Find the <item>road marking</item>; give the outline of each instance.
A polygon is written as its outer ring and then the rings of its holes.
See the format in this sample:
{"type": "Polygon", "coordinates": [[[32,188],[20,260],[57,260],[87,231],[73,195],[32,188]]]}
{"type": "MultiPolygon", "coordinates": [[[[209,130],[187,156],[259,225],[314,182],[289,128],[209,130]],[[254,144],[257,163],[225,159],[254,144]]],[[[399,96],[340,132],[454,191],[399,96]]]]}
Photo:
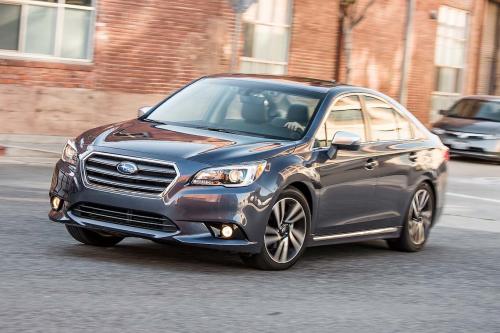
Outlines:
{"type": "Polygon", "coordinates": [[[468,195],[457,193],[447,192],[446,194],[450,196],[460,197],[465,198],[477,200],[487,201],[489,202],[500,203],[500,200],[487,198],[475,196],[468,195]]]}
{"type": "Polygon", "coordinates": [[[0,200],[12,201],[29,202],[39,202],[48,203],[48,199],[30,198],[24,198],[8,197],[0,196],[0,200]]]}

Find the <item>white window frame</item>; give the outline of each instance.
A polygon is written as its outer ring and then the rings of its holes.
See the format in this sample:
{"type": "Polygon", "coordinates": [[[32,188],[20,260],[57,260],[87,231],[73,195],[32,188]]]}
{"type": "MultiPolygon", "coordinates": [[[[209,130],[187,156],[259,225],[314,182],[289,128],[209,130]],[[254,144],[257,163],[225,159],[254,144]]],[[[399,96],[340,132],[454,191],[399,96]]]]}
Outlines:
{"type": "Polygon", "coordinates": [[[92,64],[93,59],[93,55],[96,9],[96,0],[91,0],[91,6],[85,6],[65,4],[65,0],[58,0],[54,3],[42,1],[30,0],[0,0],[0,4],[5,4],[20,5],[21,9],[19,27],[18,50],[10,50],[0,49],[0,58],[8,59],[35,60],[54,62],[86,64],[92,64]],[[57,9],[56,18],[54,55],[28,53],[24,51],[25,45],[25,38],[27,22],[28,5],[32,5],[44,7],[51,7],[57,9]],[[85,59],[61,57],[62,40],[65,8],[83,10],[91,12],[87,44],[88,55],[85,59]]]}
{"type": "Polygon", "coordinates": [[[447,92],[436,90],[437,86],[437,75],[434,76],[433,89],[431,100],[431,121],[435,120],[439,117],[438,110],[448,108],[465,92],[466,86],[466,81],[468,57],[468,52],[470,33],[470,28],[471,22],[470,13],[466,10],[445,5],[442,5],[438,8],[447,8],[453,10],[459,10],[465,13],[464,37],[462,38],[444,36],[440,36],[439,26],[443,26],[457,28],[457,26],[448,24],[445,22],[440,22],[438,17],[436,36],[435,52],[434,57],[434,70],[436,71],[440,68],[451,68],[461,70],[461,76],[458,83],[461,91],[453,92],[447,92]],[[438,41],[439,37],[444,37],[453,40],[462,44],[464,48],[463,53],[463,57],[461,66],[439,63],[438,54],[438,41]]]}
{"type": "MultiPolygon", "coordinates": [[[[286,61],[275,61],[257,58],[253,57],[241,56],[240,59],[240,67],[242,61],[246,62],[264,64],[275,65],[279,65],[283,66],[285,75],[288,71],[288,64],[290,44],[291,42],[292,29],[293,11],[294,1],[290,0],[289,8],[288,19],[289,24],[283,24],[274,22],[258,20],[259,19],[249,19],[243,15],[242,20],[243,23],[247,23],[255,25],[264,25],[274,27],[285,28],[288,32],[288,43],[286,53],[286,61]]],[[[257,0],[254,5],[257,6],[257,12],[260,1],[269,1],[267,0],[257,0]]]]}
{"type": "Polygon", "coordinates": [[[436,95],[437,94],[454,95],[461,94],[464,89],[464,77],[466,68],[467,58],[467,54],[468,28],[470,23],[469,20],[469,13],[465,10],[460,9],[444,5],[439,8],[446,8],[453,11],[462,11],[465,15],[465,25],[462,27],[455,25],[450,24],[447,22],[440,22],[438,16],[438,26],[436,34],[436,52],[434,61],[434,65],[436,68],[448,68],[457,69],[461,71],[461,77],[458,79],[462,82],[459,82],[460,91],[456,92],[446,92],[435,90],[436,95]],[[439,63],[438,54],[438,49],[439,45],[437,43],[440,38],[444,40],[452,40],[459,43],[463,46],[463,57],[461,65],[456,65],[439,63]],[[463,28],[464,37],[460,38],[454,36],[452,37],[440,34],[440,31],[439,27],[444,27],[454,29],[463,28]]]}

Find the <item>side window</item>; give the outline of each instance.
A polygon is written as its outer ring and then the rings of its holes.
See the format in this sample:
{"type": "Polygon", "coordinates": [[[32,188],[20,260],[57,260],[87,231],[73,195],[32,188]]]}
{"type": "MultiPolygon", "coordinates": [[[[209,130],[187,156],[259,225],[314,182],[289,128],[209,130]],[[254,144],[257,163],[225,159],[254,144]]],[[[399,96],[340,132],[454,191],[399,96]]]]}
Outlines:
{"type": "Polygon", "coordinates": [[[366,141],[365,128],[362,109],[359,97],[355,95],[340,98],[331,109],[325,124],[324,127],[320,128],[316,136],[316,147],[326,147],[330,145],[334,134],[338,131],[346,131],[354,133],[361,137],[362,141],[366,141]]]}
{"type": "Polygon", "coordinates": [[[375,141],[391,141],[399,139],[398,128],[396,117],[396,113],[392,106],[381,100],[367,96],[365,96],[366,107],[369,118],[370,119],[372,139],[375,141]]]}
{"type": "Polygon", "coordinates": [[[410,140],[413,138],[411,126],[411,122],[405,117],[400,114],[399,112],[395,112],[398,129],[398,138],[401,140],[410,140]]]}

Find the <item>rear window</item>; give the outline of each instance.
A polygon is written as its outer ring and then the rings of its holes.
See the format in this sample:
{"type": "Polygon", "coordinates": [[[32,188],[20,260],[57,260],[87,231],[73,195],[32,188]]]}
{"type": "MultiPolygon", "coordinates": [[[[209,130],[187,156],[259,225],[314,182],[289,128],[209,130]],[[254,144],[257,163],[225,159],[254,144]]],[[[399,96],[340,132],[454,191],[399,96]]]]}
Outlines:
{"type": "Polygon", "coordinates": [[[413,134],[415,126],[409,119],[397,111],[393,106],[386,102],[376,98],[365,96],[365,102],[370,121],[371,133],[372,140],[379,141],[410,140],[414,138],[413,134]]]}
{"type": "Polygon", "coordinates": [[[399,139],[398,132],[398,126],[394,109],[388,104],[378,99],[366,96],[365,99],[367,111],[370,120],[372,139],[375,141],[391,141],[399,139]]]}

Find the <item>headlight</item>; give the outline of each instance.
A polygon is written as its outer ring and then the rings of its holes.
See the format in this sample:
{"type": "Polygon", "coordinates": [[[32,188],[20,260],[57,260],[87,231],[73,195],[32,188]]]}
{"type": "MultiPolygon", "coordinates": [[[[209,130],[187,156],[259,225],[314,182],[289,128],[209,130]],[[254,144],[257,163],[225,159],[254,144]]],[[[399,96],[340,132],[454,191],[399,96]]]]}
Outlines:
{"type": "Polygon", "coordinates": [[[75,142],[73,139],[69,139],[66,144],[63,150],[61,158],[64,161],[72,165],[76,165],[77,161],[77,152],[75,142]]]}
{"type": "Polygon", "coordinates": [[[441,135],[445,133],[446,131],[440,128],[432,128],[431,130],[434,134],[441,135]]]}
{"type": "Polygon", "coordinates": [[[191,183],[194,185],[220,185],[228,187],[238,187],[250,185],[258,179],[266,168],[266,161],[259,162],[237,165],[232,165],[220,167],[210,168],[202,170],[195,175],[191,183]]]}
{"type": "Polygon", "coordinates": [[[481,137],[486,140],[491,140],[500,139],[500,135],[490,134],[485,134],[481,137]]]}

